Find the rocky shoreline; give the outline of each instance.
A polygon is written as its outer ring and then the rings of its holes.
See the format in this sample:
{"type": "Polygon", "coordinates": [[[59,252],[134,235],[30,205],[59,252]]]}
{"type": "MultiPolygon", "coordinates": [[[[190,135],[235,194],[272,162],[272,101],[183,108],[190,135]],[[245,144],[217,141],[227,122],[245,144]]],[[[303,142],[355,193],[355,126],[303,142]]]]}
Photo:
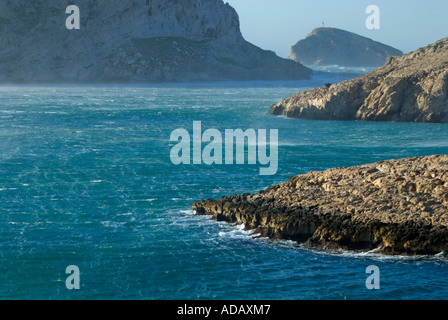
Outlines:
{"type": "Polygon", "coordinates": [[[326,249],[343,249],[361,251],[375,250],[379,253],[408,255],[423,254],[435,254],[448,250],[448,155],[436,155],[432,156],[383,161],[355,167],[330,169],[322,172],[311,172],[291,178],[285,183],[272,186],[255,194],[234,195],[216,200],[211,199],[193,203],[193,208],[198,215],[210,215],[214,220],[244,225],[247,230],[255,230],[263,237],[296,241],[308,247],[326,249]]]}
{"type": "Polygon", "coordinates": [[[292,118],[319,120],[350,120],[373,121],[416,122],[448,123],[448,37],[437,42],[400,57],[389,57],[386,65],[366,75],[336,84],[314,89],[296,94],[272,106],[269,112],[273,115],[281,115],[292,118]]]}

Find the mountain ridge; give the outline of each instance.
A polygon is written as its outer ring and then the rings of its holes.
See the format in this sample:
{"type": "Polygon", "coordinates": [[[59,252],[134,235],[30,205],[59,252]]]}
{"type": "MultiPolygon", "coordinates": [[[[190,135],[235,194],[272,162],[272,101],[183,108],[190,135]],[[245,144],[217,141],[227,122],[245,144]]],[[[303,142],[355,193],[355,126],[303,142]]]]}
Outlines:
{"type": "Polygon", "coordinates": [[[81,29],[68,31],[65,24],[67,18],[66,9],[72,2],[52,0],[45,1],[5,0],[0,3],[0,82],[133,82],[243,80],[287,80],[308,78],[313,72],[309,69],[278,57],[274,53],[263,50],[247,42],[241,34],[238,14],[232,7],[221,0],[131,0],[127,1],[109,0],[82,0],[76,1],[80,11],[81,29]]]}

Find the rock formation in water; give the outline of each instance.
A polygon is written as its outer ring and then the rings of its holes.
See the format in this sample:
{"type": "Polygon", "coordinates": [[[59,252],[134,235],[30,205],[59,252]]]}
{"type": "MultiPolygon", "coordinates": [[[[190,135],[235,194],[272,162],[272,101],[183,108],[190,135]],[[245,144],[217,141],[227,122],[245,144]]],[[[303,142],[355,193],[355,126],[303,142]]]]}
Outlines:
{"type": "Polygon", "coordinates": [[[347,31],[334,28],[317,28],[310,33],[305,39],[301,40],[291,48],[291,54],[290,59],[305,65],[313,66],[337,65],[341,66],[364,67],[379,67],[384,65],[389,57],[394,56],[400,56],[404,53],[399,50],[368,38],[347,31]]]}
{"type": "Polygon", "coordinates": [[[296,79],[309,77],[312,71],[287,59],[281,59],[272,52],[263,50],[245,41],[241,35],[238,15],[232,7],[221,0],[126,0],[79,0],[74,2],[55,0],[2,0],[0,6],[0,82],[53,82],[160,81],[204,81],[211,80],[296,79]],[[67,30],[65,21],[71,15],[66,13],[66,7],[77,4],[80,11],[80,30],[67,30]]]}
{"type": "Polygon", "coordinates": [[[376,163],[346,168],[336,168],[321,172],[311,172],[291,178],[285,183],[273,186],[256,194],[235,195],[217,200],[208,200],[194,203],[193,208],[199,215],[212,215],[216,220],[245,225],[246,229],[254,229],[266,237],[298,241],[306,246],[322,248],[339,248],[366,251],[375,249],[379,252],[389,254],[435,254],[448,250],[448,155],[436,155],[432,156],[383,161],[376,163]]]}
{"type": "Polygon", "coordinates": [[[411,53],[398,57],[390,57],[386,65],[370,73],[358,78],[296,94],[272,106],[270,112],[274,115],[283,115],[287,117],[309,119],[336,120],[356,120],[410,122],[433,122],[444,123],[448,122],[448,37],[411,53]]]}

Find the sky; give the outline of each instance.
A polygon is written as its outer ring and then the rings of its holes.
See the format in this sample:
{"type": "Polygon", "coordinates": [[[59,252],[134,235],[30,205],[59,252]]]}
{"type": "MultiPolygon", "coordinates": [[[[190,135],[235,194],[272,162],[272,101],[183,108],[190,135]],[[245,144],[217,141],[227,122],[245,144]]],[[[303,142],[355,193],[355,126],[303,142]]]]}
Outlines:
{"type": "Polygon", "coordinates": [[[372,39],[394,47],[406,53],[427,45],[448,36],[448,0],[306,0],[223,0],[236,9],[240,18],[241,30],[245,39],[261,48],[274,51],[281,57],[288,57],[292,46],[298,41],[306,37],[314,28],[323,26],[343,29],[372,39]],[[366,12],[366,8],[370,5],[376,5],[380,10],[380,30],[369,30],[366,26],[366,21],[369,16],[366,12]]]}

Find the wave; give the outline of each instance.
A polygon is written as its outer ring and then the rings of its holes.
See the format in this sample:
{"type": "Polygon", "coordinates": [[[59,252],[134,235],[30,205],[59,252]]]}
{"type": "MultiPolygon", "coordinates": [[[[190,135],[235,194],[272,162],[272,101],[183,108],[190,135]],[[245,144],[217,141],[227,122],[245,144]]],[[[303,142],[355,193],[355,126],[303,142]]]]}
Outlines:
{"type": "Polygon", "coordinates": [[[314,71],[317,71],[329,73],[348,73],[361,74],[365,74],[373,71],[378,68],[372,67],[355,67],[345,66],[333,65],[329,65],[327,66],[313,66],[309,67],[314,71]]]}
{"type": "Polygon", "coordinates": [[[352,259],[372,260],[380,262],[415,262],[436,261],[446,263],[448,263],[448,253],[444,252],[434,255],[389,255],[381,253],[381,248],[376,248],[372,250],[364,252],[361,252],[344,249],[322,249],[310,248],[296,243],[295,246],[310,253],[319,255],[328,256],[340,257],[352,259]]]}
{"type": "MultiPolygon", "coordinates": [[[[246,230],[244,224],[240,224],[242,225],[237,225],[232,227],[227,230],[224,230],[218,233],[219,237],[226,238],[237,239],[241,239],[243,238],[247,239],[251,239],[259,237],[261,234],[255,232],[257,231],[253,230],[246,230]]],[[[223,228],[227,229],[228,223],[226,227],[223,228]]]]}
{"type": "Polygon", "coordinates": [[[429,148],[444,147],[448,147],[448,140],[436,140],[432,141],[427,141],[410,144],[414,147],[429,148]]]}

